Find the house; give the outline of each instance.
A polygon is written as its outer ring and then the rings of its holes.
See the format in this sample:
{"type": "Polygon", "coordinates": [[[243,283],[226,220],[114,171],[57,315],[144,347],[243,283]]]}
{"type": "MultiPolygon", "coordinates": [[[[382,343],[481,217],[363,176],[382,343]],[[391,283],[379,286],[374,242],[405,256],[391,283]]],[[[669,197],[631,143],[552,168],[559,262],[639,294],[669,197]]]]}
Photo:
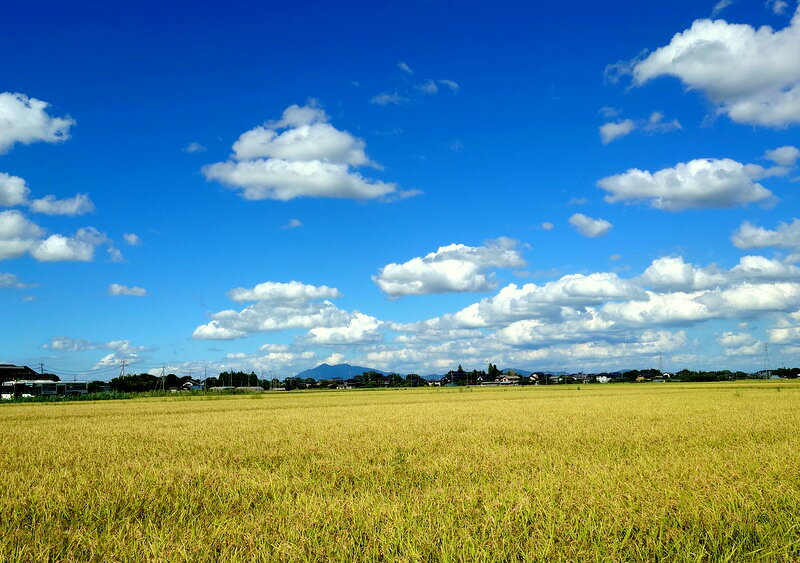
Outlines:
{"type": "Polygon", "coordinates": [[[59,378],[53,374],[39,373],[27,366],[19,366],[11,364],[0,364],[0,383],[6,381],[36,380],[59,381],[59,378]]]}
{"type": "Polygon", "coordinates": [[[88,394],[88,382],[82,381],[71,381],[67,382],[53,381],[45,379],[41,380],[25,380],[5,381],[0,384],[0,399],[7,400],[17,398],[28,398],[42,396],[83,395],[88,394]]]}

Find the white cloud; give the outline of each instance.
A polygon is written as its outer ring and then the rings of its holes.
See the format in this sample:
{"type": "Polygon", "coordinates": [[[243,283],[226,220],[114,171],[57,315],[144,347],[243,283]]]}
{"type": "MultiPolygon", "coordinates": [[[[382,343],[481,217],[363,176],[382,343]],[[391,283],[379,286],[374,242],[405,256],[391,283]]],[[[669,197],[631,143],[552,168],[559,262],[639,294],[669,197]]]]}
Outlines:
{"type": "Polygon", "coordinates": [[[453,244],[443,247],[422,257],[416,257],[402,264],[392,263],[385,266],[372,278],[382,291],[391,297],[434,293],[488,291],[496,287],[493,273],[485,273],[488,268],[507,268],[524,266],[525,262],[517,248],[517,241],[504,238],[488,241],[484,246],[474,247],[458,244],[453,244]]]}
{"type": "Polygon", "coordinates": [[[366,179],[352,168],[366,165],[375,166],[366,155],[364,141],[337,129],[327,123],[328,117],[322,109],[315,105],[291,106],[284,111],[282,119],[255,128],[242,134],[233,146],[234,159],[205,166],[202,170],[207,179],[218,181],[232,188],[242,190],[242,197],[249,200],[272,199],[285,201],[300,197],[323,197],[361,199],[382,198],[398,192],[396,184],[366,179]]]}
{"type": "Polygon", "coordinates": [[[432,80],[427,80],[427,81],[417,86],[418,89],[425,94],[433,95],[438,93],[438,87],[436,83],[432,80]]]}
{"type": "Polygon", "coordinates": [[[404,72],[408,74],[413,74],[413,71],[408,64],[402,61],[401,61],[397,63],[397,67],[404,72]]]}
{"type": "Polygon", "coordinates": [[[439,78],[438,83],[451,89],[452,91],[456,92],[460,89],[460,85],[454,81],[453,80],[445,79],[440,79],[439,78]]]}
{"type": "Polygon", "coordinates": [[[208,180],[216,180],[231,187],[242,189],[242,197],[249,200],[275,199],[285,201],[301,197],[317,197],[367,199],[385,196],[397,191],[396,184],[369,180],[357,173],[351,171],[347,165],[329,163],[316,160],[304,162],[273,159],[261,160],[217,163],[204,167],[203,172],[208,180]]]}
{"type": "Polygon", "coordinates": [[[106,235],[91,227],[85,227],[78,230],[74,236],[70,237],[59,234],[53,234],[43,240],[37,242],[30,252],[35,259],[41,261],[92,261],[95,249],[99,246],[110,242],[106,235]]]}
{"type": "Polygon", "coordinates": [[[795,266],[761,256],[745,256],[740,259],[739,264],[732,268],[731,273],[749,280],[800,280],[800,268],[795,266]]]}
{"type": "Polygon", "coordinates": [[[251,333],[301,328],[308,329],[319,327],[342,327],[348,325],[352,317],[350,313],[340,309],[329,301],[320,299],[340,297],[338,289],[325,286],[314,286],[294,281],[289,283],[271,282],[260,283],[252,289],[238,288],[231,290],[228,295],[234,302],[255,301],[253,305],[246,307],[242,311],[226,310],[213,314],[210,322],[195,329],[193,337],[203,339],[226,339],[239,338],[251,333]]]}
{"type": "Polygon", "coordinates": [[[600,134],[603,144],[608,144],[613,141],[630,133],[638,127],[632,119],[626,119],[621,121],[605,123],[599,129],[600,134]]]}
{"type": "Polygon", "coordinates": [[[678,77],[688,89],[702,91],[717,107],[717,112],[726,114],[735,122],[766,126],[779,127],[800,122],[800,57],[795,56],[800,50],[800,10],[798,10],[787,27],[776,31],[766,25],[757,29],[747,24],[732,24],[722,20],[696,20],[689,29],[675,35],[669,44],[656,50],[641,60],[632,61],[633,84],[640,86],[657,77],[665,75],[678,77]]]}
{"type": "Polygon", "coordinates": [[[182,149],[184,152],[192,154],[193,153],[206,152],[207,148],[201,144],[197,142],[191,142],[182,149]]]}
{"type": "Polygon", "coordinates": [[[147,295],[146,289],[137,286],[129,287],[115,283],[109,285],[108,291],[110,296],[128,296],[143,297],[147,295]]]}
{"type": "Polygon", "coordinates": [[[716,17],[723,11],[727,8],[734,3],[734,0],[719,0],[714,6],[712,10],[711,16],[716,17]]]}
{"type": "Polygon", "coordinates": [[[5,206],[13,206],[26,204],[30,190],[27,186],[23,178],[0,172],[0,205],[5,206]]]}
{"type": "Polygon", "coordinates": [[[93,212],[95,209],[94,205],[87,194],[76,194],[74,197],[58,200],[52,195],[48,195],[43,198],[32,201],[30,205],[30,209],[35,212],[50,215],[60,215],[75,216],[93,212]]]}
{"type": "Polygon", "coordinates": [[[34,286],[33,285],[24,283],[16,274],[8,273],[4,273],[0,272],[0,289],[5,288],[26,289],[34,286]]]}
{"type": "Polygon", "coordinates": [[[316,286],[295,281],[286,283],[278,282],[267,282],[261,283],[250,289],[246,288],[235,288],[228,293],[229,298],[236,302],[252,301],[277,302],[304,302],[315,299],[337,298],[341,296],[338,289],[325,286],[316,286]]]}
{"type": "Polygon", "coordinates": [[[791,223],[780,222],[775,230],[771,230],[756,226],[748,221],[743,222],[737,231],[733,233],[731,240],[736,247],[743,249],[766,248],[770,247],[800,250],[800,219],[794,218],[791,223]]]}
{"type": "Polygon", "coordinates": [[[642,129],[648,132],[659,132],[663,133],[678,130],[682,128],[680,122],[676,119],[669,121],[664,121],[664,114],[658,111],[654,111],[649,117],[647,121],[642,124],[642,129]]]}
{"type": "Polygon", "coordinates": [[[18,257],[31,250],[35,245],[40,237],[44,234],[44,230],[34,223],[30,221],[20,212],[16,210],[0,211],[0,260],[18,257]]]}
{"type": "Polygon", "coordinates": [[[587,237],[597,237],[606,235],[612,229],[613,225],[605,219],[595,219],[579,213],[575,213],[569,219],[569,223],[575,227],[581,234],[587,237]]]}
{"type": "Polygon", "coordinates": [[[133,233],[123,233],[123,238],[128,245],[133,246],[138,246],[142,243],[141,239],[137,234],[133,233]]]}
{"type": "Polygon", "coordinates": [[[330,327],[317,327],[311,328],[306,336],[307,342],[311,344],[330,345],[345,345],[376,341],[381,339],[382,335],[378,330],[382,322],[374,317],[355,311],[345,325],[330,327]]]}
{"type": "Polygon", "coordinates": [[[706,292],[685,292],[659,293],[647,291],[647,299],[615,303],[607,303],[603,305],[600,312],[603,316],[618,325],[633,327],[667,325],[686,325],[714,318],[718,316],[704,303],[700,302],[698,298],[704,296],[706,292]]]}
{"type": "Polygon", "coordinates": [[[553,229],[554,228],[554,224],[551,222],[545,222],[541,223],[541,228],[548,231],[553,229]]]}
{"type": "Polygon", "coordinates": [[[800,149],[793,146],[782,146],[775,149],[766,151],[763,158],[774,161],[780,166],[791,167],[795,165],[800,155],[800,149]]]}
{"type": "Polygon", "coordinates": [[[618,109],[610,106],[604,106],[597,112],[605,118],[610,119],[619,116],[622,112],[618,109]]]}
{"type": "Polygon", "coordinates": [[[653,111],[647,120],[637,120],[627,119],[606,123],[599,128],[600,133],[603,144],[607,144],[619,138],[627,135],[637,129],[650,133],[665,133],[681,129],[681,123],[676,119],[669,121],[664,121],[664,114],[658,111],[653,111]]]}
{"type": "Polygon", "coordinates": [[[75,216],[95,211],[94,205],[87,194],[77,194],[71,198],[57,200],[54,195],[48,195],[42,198],[29,201],[30,191],[23,178],[0,172],[0,206],[28,205],[31,211],[51,215],[64,215],[75,216]]]}
{"type": "Polygon", "coordinates": [[[766,5],[771,9],[774,14],[779,15],[784,14],[789,5],[786,0],[767,0],[766,5]]]}
{"type": "Polygon", "coordinates": [[[718,336],[716,340],[719,345],[728,348],[735,348],[754,343],[755,339],[750,333],[736,333],[728,331],[718,336]]]}
{"type": "Polygon", "coordinates": [[[288,223],[282,226],[281,229],[288,230],[297,228],[302,227],[303,224],[301,220],[295,218],[291,218],[288,223]]]}
{"type": "Polygon", "coordinates": [[[74,352],[79,351],[96,350],[102,345],[83,339],[77,339],[65,336],[61,336],[59,337],[52,337],[49,343],[43,345],[44,348],[53,350],[74,352]]]}
{"type": "Polygon", "coordinates": [[[326,363],[330,365],[339,365],[345,363],[345,356],[341,353],[335,352],[337,353],[333,353],[323,360],[323,363],[326,363]]]}
{"type": "Polygon", "coordinates": [[[649,286],[659,290],[678,291],[690,291],[707,289],[724,285],[728,280],[728,276],[715,267],[711,266],[705,268],[697,267],[684,261],[682,257],[664,257],[654,260],[641,276],[640,281],[649,286]]]}
{"type": "Polygon", "coordinates": [[[103,350],[111,352],[103,357],[90,369],[95,370],[121,365],[124,361],[128,365],[141,362],[145,359],[139,355],[148,349],[143,346],[134,345],[128,340],[118,340],[107,342],[94,342],[84,339],[80,339],[64,336],[52,337],[49,343],[44,344],[43,348],[61,352],[78,352],[98,350],[103,350]]]}
{"type": "Polygon", "coordinates": [[[498,326],[519,320],[530,319],[547,320],[553,322],[561,319],[567,308],[579,310],[610,301],[640,299],[645,296],[645,292],[629,280],[620,279],[615,273],[593,273],[588,275],[578,274],[570,274],[541,286],[531,283],[520,286],[512,283],[500,289],[496,295],[485,298],[453,314],[422,322],[403,325],[393,325],[396,330],[415,332],[427,332],[454,329],[472,329],[498,326]]]}
{"type": "Polygon", "coordinates": [[[353,136],[348,132],[338,130],[327,123],[318,122],[290,128],[280,133],[273,129],[260,126],[245,132],[233,145],[235,160],[251,160],[263,157],[288,161],[323,161],[327,163],[345,164],[353,166],[362,166],[371,164],[364,151],[365,145],[364,141],[353,136]]]}
{"type": "Polygon", "coordinates": [[[371,98],[370,103],[372,104],[384,106],[389,105],[401,105],[409,101],[408,97],[403,96],[396,92],[392,93],[386,92],[382,92],[371,98]]]}
{"type": "Polygon", "coordinates": [[[107,368],[116,366],[120,366],[124,363],[129,366],[134,364],[139,363],[143,360],[137,353],[122,353],[112,352],[102,357],[91,369],[94,370],[98,370],[102,368],[107,368]]]}
{"type": "Polygon", "coordinates": [[[52,117],[45,111],[49,104],[43,101],[18,93],[2,92],[0,96],[0,154],[7,152],[16,143],[28,144],[39,141],[54,143],[68,140],[70,127],[75,124],[74,120],[68,117],[52,117]]]}
{"type": "Polygon", "coordinates": [[[630,169],[625,173],[604,178],[598,182],[598,186],[607,191],[605,201],[612,203],[621,201],[632,202],[646,202],[655,208],[668,211],[680,211],[693,208],[728,208],[756,202],[767,204],[775,202],[775,196],[767,189],[753,181],[753,177],[761,177],[769,171],[755,165],[745,165],[730,159],[696,159],[686,163],[679,163],[673,168],[665,168],[654,173],[637,169],[630,169]]]}

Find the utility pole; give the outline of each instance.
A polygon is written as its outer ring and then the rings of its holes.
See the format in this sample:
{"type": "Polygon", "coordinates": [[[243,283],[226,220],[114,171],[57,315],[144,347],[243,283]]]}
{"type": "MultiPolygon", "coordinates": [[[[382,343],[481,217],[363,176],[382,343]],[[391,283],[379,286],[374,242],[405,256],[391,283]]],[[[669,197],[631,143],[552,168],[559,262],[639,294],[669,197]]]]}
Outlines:
{"type": "Polygon", "coordinates": [[[768,380],[770,376],[769,363],[769,357],[768,344],[766,341],[764,344],[764,378],[768,380]]]}
{"type": "Polygon", "coordinates": [[[659,353],[659,371],[663,376],[663,357],[661,353],[659,353]]]}
{"type": "Polygon", "coordinates": [[[119,377],[123,377],[125,375],[125,371],[126,365],[127,365],[126,360],[122,360],[121,364],[120,365],[120,373],[119,377]]]}
{"type": "Polygon", "coordinates": [[[40,362],[40,369],[39,374],[42,375],[44,374],[44,363],[42,362],[40,362]]]}

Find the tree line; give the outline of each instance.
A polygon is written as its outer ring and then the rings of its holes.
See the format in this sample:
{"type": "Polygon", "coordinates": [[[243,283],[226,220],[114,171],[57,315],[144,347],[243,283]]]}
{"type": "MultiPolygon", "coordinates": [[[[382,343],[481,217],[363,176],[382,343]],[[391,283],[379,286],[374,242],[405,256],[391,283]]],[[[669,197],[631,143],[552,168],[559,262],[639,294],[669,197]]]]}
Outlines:
{"type": "MultiPolygon", "coordinates": [[[[108,382],[96,381],[89,382],[89,392],[111,391],[120,392],[141,392],[182,389],[209,389],[215,387],[257,387],[265,390],[276,389],[294,390],[299,389],[334,389],[338,387],[370,388],[393,387],[419,387],[428,385],[428,380],[415,373],[404,375],[393,373],[386,374],[374,371],[367,371],[349,379],[336,378],[319,380],[312,378],[287,377],[282,380],[276,378],[262,379],[254,372],[226,371],[202,380],[170,373],[162,377],[146,373],[132,374],[116,377],[108,382]]],[[[685,369],[666,376],[657,368],[619,372],[602,372],[589,375],[575,374],[562,374],[557,376],[543,372],[535,372],[528,376],[519,376],[514,382],[521,385],[556,383],[592,383],[603,377],[612,382],[638,382],[662,379],[685,382],[706,382],[739,380],[763,377],[765,374],[751,374],[741,371],[720,370],[716,371],[693,371],[685,369]]],[[[493,382],[518,375],[512,370],[502,371],[490,363],[487,369],[466,371],[459,365],[457,369],[449,371],[438,379],[439,384],[462,386],[493,382]]],[[[768,373],[783,378],[800,378],[800,368],[777,368],[768,373]]]]}

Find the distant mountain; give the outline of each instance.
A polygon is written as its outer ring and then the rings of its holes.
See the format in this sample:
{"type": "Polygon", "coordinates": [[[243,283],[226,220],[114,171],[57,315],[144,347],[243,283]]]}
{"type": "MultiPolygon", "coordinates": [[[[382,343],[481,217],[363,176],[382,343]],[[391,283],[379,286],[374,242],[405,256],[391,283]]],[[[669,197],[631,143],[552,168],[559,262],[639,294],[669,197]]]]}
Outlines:
{"type": "Polygon", "coordinates": [[[297,377],[302,379],[311,378],[318,380],[332,379],[335,378],[349,379],[368,371],[372,371],[384,374],[389,373],[378,369],[359,366],[352,366],[348,364],[340,364],[331,366],[325,362],[317,367],[303,371],[297,374],[297,377]]]}
{"type": "Polygon", "coordinates": [[[517,375],[524,376],[530,376],[533,372],[531,371],[514,368],[505,368],[501,370],[504,373],[508,372],[509,370],[513,370],[517,375]]]}

